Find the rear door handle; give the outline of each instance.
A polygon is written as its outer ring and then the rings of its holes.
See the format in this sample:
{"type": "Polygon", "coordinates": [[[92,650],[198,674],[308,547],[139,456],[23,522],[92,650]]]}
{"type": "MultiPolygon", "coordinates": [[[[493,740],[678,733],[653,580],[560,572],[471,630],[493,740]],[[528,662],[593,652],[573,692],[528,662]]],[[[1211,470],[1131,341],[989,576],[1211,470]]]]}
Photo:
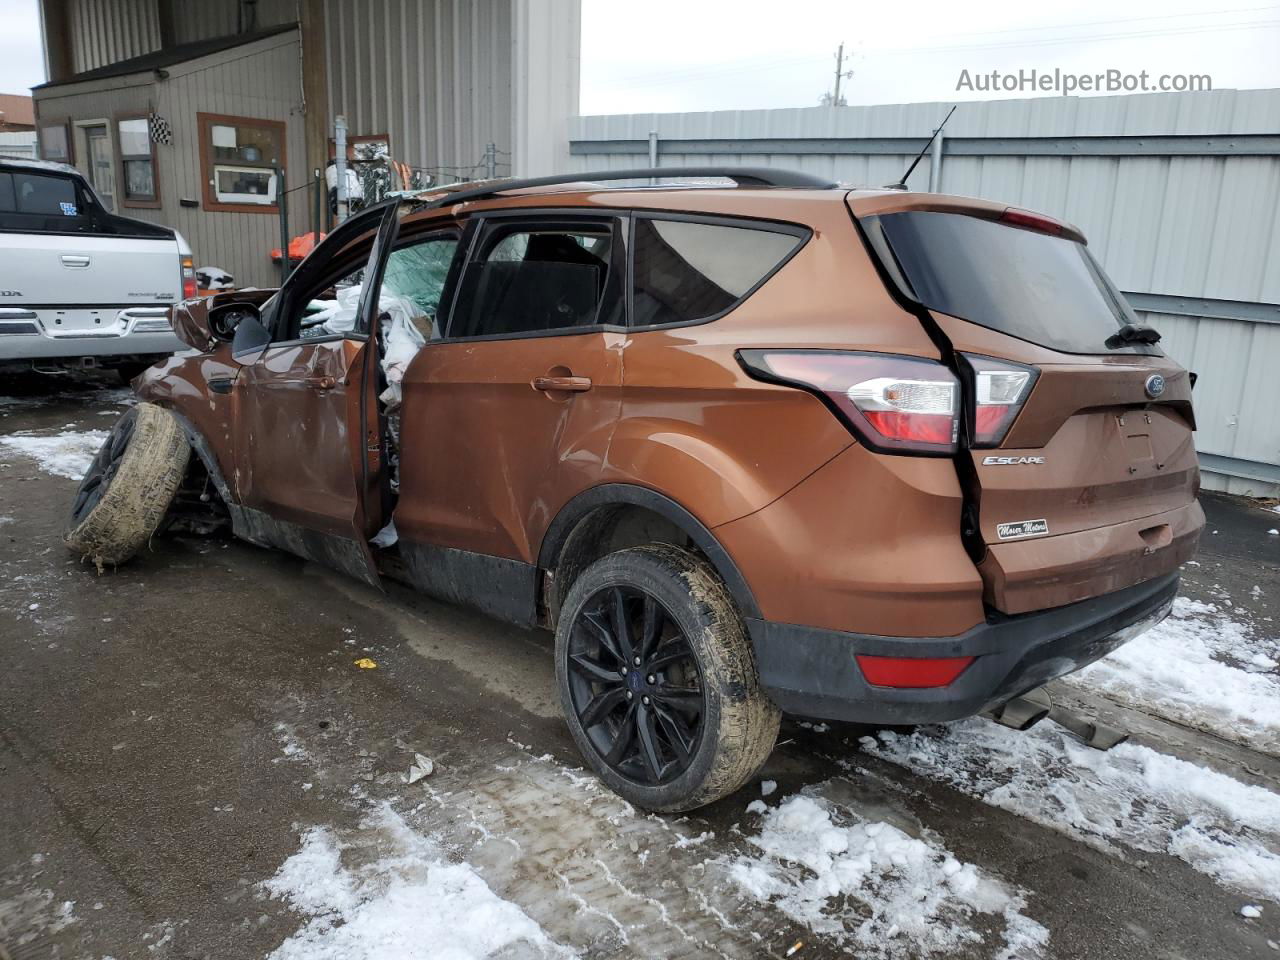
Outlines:
{"type": "Polygon", "coordinates": [[[541,391],[572,392],[586,392],[592,388],[592,382],[590,378],[573,376],[540,376],[533,379],[532,383],[533,389],[541,391]]]}
{"type": "Polygon", "coordinates": [[[90,265],[90,257],[86,256],[72,255],[62,255],[60,259],[64,266],[75,268],[84,268],[90,265]]]}
{"type": "Polygon", "coordinates": [[[231,394],[233,387],[235,381],[231,378],[210,378],[206,381],[211,391],[221,394],[231,394]]]}

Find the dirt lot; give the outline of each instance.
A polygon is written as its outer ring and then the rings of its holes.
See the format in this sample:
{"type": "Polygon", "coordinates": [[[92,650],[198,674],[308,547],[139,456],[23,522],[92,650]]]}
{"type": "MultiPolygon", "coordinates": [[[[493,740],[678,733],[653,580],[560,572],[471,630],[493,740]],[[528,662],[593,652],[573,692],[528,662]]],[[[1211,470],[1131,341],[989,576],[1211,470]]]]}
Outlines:
{"type": "Polygon", "coordinates": [[[59,538],[77,472],[128,399],[127,392],[90,381],[55,386],[21,383],[0,399],[0,640],[0,957],[174,958],[760,956],[833,957],[1280,958],[1280,534],[1280,516],[1254,504],[1205,497],[1210,526],[1173,618],[1054,696],[1134,732],[1133,741],[1104,754],[1081,747],[1048,722],[1023,735],[977,720],[942,729],[883,732],[790,720],[761,779],[695,817],[646,817],[615,798],[584,771],[557,710],[548,634],[517,630],[392,588],[386,596],[291,557],[228,540],[162,539],[139,562],[101,576],[69,559],[59,538]],[[416,751],[434,761],[434,774],[410,786],[404,779],[416,751]]]}

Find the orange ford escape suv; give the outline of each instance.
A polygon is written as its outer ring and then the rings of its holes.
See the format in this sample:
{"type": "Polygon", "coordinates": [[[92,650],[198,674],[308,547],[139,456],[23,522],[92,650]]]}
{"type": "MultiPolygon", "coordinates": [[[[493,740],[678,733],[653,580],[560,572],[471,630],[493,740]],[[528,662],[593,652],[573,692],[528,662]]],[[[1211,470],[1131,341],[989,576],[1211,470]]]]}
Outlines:
{"type": "Polygon", "coordinates": [[[648,810],[687,810],[735,791],[761,766],[773,746],[781,713],[890,724],[955,720],[999,705],[1100,657],[1167,614],[1202,527],[1189,373],[1163,355],[1071,225],[982,200],[889,190],[855,190],[777,170],[693,168],[494,182],[402,197],[346,221],[277,290],[223,294],[174,309],[175,332],[196,351],[159,364],[134,381],[140,402],[113,430],[76,496],[67,543],[100,564],[126,560],[162,522],[229,525],[235,535],[330,565],[375,584],[387,576],[515,623],[555,630],[556,676],[567,722],[588,763],[619,795],[648,810]],[[737,185],[609,189],[591,182],[656,176],[728,177],[737,185]]]}

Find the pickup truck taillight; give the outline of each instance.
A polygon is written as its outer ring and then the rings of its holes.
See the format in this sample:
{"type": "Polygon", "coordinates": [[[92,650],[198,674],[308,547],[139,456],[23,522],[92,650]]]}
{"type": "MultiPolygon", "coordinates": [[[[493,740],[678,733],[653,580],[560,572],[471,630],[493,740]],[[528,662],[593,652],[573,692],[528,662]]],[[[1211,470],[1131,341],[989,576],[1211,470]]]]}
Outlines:
{"type": "Polygon", "coordinates": [[[188,255],[184,255],[180,257],[182,283],[182,296],[184,300],[195,298],[198,294],[198,288],[195,273],[193,257],[188,255]]]}
{"type": "Polygon", "coordinates": [[[739,362],[752,377],[804,389],[822,399],[853,431],[866,446],[880,452],[948,456],[956,453],[959,430],[960,383],[949,369],[936,361],[896,355],[830,350],[819,351],[762,349],[738,351],[739,362]]]}

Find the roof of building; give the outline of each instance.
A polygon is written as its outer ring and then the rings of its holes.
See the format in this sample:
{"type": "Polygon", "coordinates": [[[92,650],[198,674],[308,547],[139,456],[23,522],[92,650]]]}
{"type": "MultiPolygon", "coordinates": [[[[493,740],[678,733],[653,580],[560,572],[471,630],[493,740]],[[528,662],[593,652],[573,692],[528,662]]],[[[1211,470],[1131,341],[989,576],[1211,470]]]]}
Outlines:
{"type": "Polygon", "coordinates": [[[34,128],[34,113],[33,100],[29,95],[11,94],[0,93],[0,128],[27,127],[34,128]]]}
{"type": "Polygon", "coordinates": [[[80,73],[59,81],[51,81],[33,88],[37,90],[101,79],[123,76],[160,69],[200,58],[283,33],[297,29],[297,23],[288,23],[251,32],[213,38],[157,50],[143,55],[80,73]]]}

